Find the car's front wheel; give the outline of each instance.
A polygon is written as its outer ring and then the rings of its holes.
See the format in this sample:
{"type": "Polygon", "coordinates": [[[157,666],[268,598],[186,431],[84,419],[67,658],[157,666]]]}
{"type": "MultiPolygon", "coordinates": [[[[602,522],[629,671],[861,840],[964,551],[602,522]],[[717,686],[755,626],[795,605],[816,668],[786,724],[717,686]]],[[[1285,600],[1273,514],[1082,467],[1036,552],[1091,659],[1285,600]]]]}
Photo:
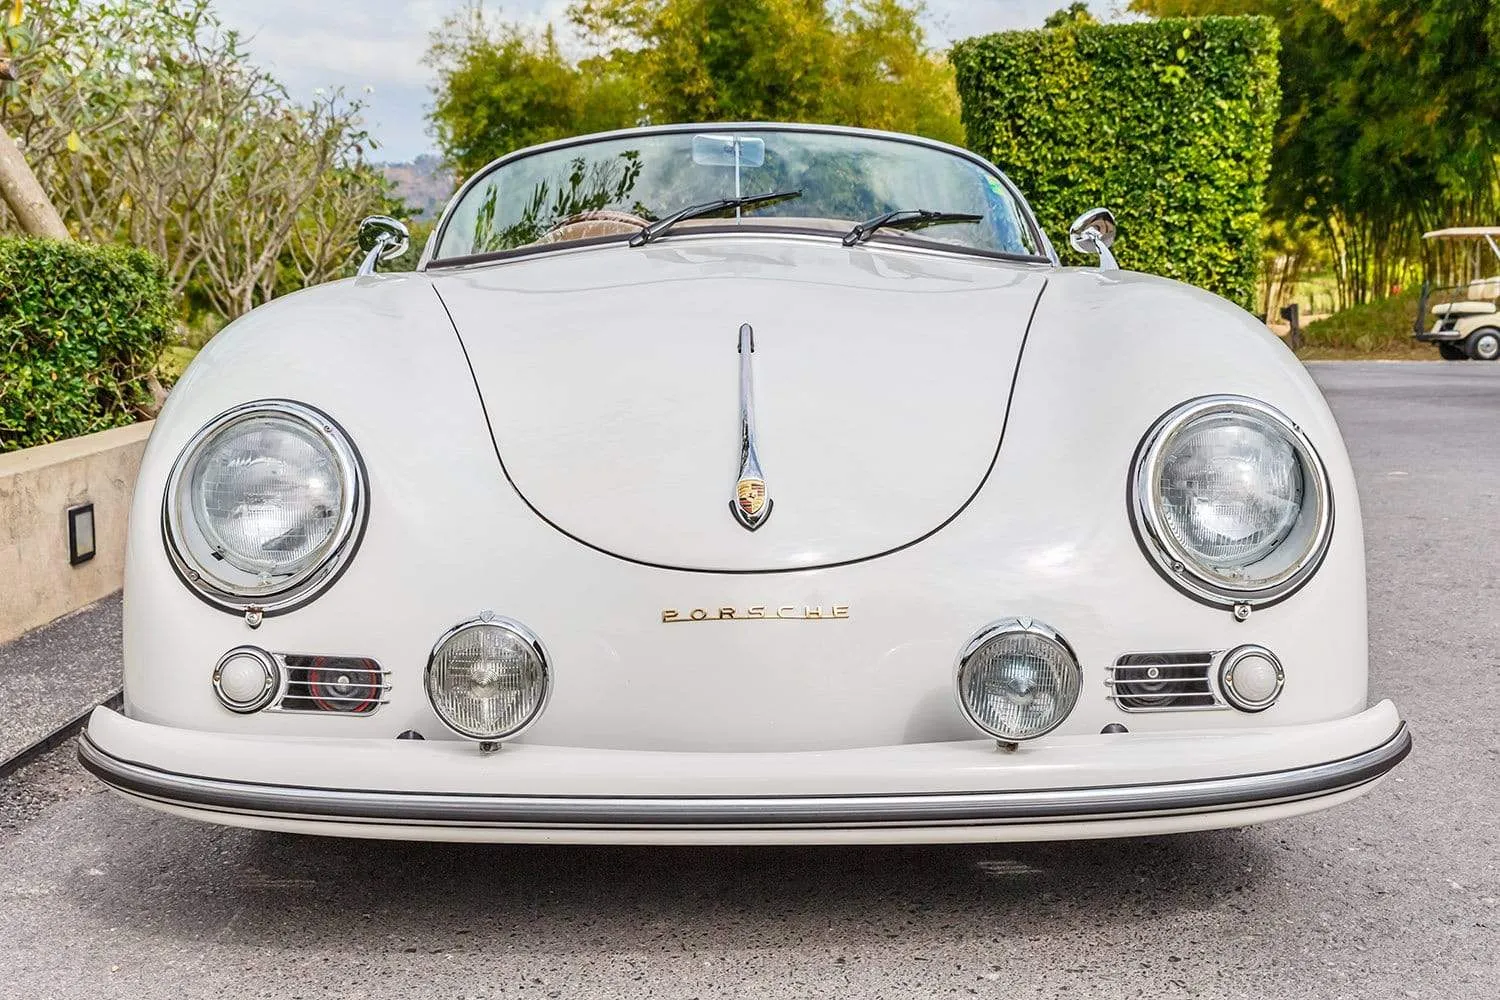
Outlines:
{"type": "Polygon", "coordinates": [[[1467,356],[1475,360],[1493,361],[1500,356],[1500,329],[1485,327],[1475,331],[1470,335],[1465,344],[1467,356]]]}
{"type": "Polygon", "coordinates": [[[1440,356],[1445,360],[1456,361],[1461,360],[1465,360],[1469,357],[1463,347],[1457,344],[1442,342],[1437,344],[1437,346],[1440,356]]]}

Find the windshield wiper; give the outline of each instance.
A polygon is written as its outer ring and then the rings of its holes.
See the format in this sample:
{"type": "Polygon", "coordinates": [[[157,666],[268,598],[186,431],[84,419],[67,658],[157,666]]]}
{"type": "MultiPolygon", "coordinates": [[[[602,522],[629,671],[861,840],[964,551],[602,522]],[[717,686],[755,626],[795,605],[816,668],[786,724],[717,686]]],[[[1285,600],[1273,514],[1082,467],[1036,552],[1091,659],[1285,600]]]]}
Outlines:
{"type": "Polygon", "coordinates": [[[659,238],[679,222],[709,215],[730,209],[741,209],[800,197],[803,191],[797,190],[734,198],[727,198],[689,206],[654,222],[630,238],[629,245],[633,247],[643,246],[659,238]]]}
{"type": "Polygon", "coordinates": [[[980,215],[940,212],[923,209],[891,211],[875,217],[853,227],[843,238],[844,245],[851,247],[869,240],[879,229],[888,228],[911,230],[934,225],[982,222],[984,217],[980,215]]]}

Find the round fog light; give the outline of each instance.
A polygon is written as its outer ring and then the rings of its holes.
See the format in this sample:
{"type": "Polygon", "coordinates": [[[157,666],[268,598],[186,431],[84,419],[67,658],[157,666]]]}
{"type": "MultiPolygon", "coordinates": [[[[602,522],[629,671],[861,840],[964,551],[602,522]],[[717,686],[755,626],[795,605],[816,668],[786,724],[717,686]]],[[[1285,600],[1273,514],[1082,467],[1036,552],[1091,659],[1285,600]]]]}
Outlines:
{"type": "Polygon", "coordinates": [[[960,657],[957,679],[959,702],[966,716],[976,727],[998,740],[1013,742],[1039,737],[1060,725],[1074,708],[1081,689],[1081,669],[1071,647],[1056,631],[1041,623],[1023,619],[1008,619],[991,626],[972,639],[960,657]]]}
{"type": "Polygon", "coordinates": [[[547,658],[538,638],[521,624],[501,617],[469,621],[457,626],[439,640],[429,659],[424,681],[429,701],[442,722],[459,735],[482,741],[496,741],[517,735],[540,716],[550,685],[550,672],[547,658]]]}
{"type": "Polygon", "coordinates": [[[1236,709],[1246,712],[1258,712],[1269,708],[1278,698],[1284,685],[1284,671],[1278,659],[1267,648],[1247,644],[1230,651],[1223,659],[1219,672],[1220,688],[1226,700],[1236,709]]]}
{"type": "Polygon", "coordinates": [[[266,707],[274,697],[279,685],[279,671],[275,659],[268,653],[255,647],[245,646],[228,651],[217,663],[213,675],[213,687],[222,704],[231,711],[243,714],[253,713],[266,707]]]}

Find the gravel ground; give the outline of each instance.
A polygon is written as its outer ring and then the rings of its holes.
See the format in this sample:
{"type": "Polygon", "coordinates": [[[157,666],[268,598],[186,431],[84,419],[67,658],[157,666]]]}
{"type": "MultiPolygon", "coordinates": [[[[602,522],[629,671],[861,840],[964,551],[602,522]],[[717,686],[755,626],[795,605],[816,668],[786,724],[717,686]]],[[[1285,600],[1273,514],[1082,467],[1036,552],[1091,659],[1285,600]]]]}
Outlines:
{"type": "Polygon", "coordinates": [[[122,624],[121,595],[115,594],[0,646],[0,767],[67,723],[73,721],[121,689],[119,647],[122,624]]]}
{"type": "MultiPolygon", "coordinates": [[[[21,765],[6,779],[0,780],[0,845],[4,844],[8,836],[16,833],[43,814],[54,804],[98,792],[98,782],[78,766],[76,747],[71,739],[45,753],[21,765]]],[[[0,956],[0,969],[5,966],[0,956]]]]}
{"type": "Polygon", "coordinates": [[[74,770],[66,748],[35,761],[0,786],[0,997],[55,997],[827,997],[1217,997],[1494,998],[1500,978],[1500,817],[1495,809],[1500,757],[1490,721],[1500,715],[1500,575],[1494,526],[1500,513],[1500,365],[1458,364],[1344,364],[1314,367],[1350,440],[1363,496],[1370,559],[1373,697],[1394,697],[1417,731],[1417,753],[1369,796],[1333,811],[1247,830],[1124,841],[913,849],[615,849],[455,846],[325,840],[227,830],[158,816],[97,790],[74,770]]]}

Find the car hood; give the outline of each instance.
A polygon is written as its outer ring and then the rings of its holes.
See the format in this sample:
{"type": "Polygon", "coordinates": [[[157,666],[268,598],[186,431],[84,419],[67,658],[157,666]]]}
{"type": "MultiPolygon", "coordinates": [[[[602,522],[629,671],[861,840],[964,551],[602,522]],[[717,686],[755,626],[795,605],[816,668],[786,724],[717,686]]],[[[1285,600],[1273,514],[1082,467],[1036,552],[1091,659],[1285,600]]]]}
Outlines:
{"type": "Polygon", "coordinates": [[[535,513],[582,543],[629,560],[688,571],[765,572],[838,565],[894,551],[935,532],[961,512],[984,482],[997,454],[1019,355],[1047,271],[1041,266],[812,240],[730,237],[587,249],[458,270],[429,272],[465,347],[504,472],[535,513]],[[772,512],[753,533],[730,510],[741,468],[739,328],[745,323],[754,329],[753,391],[758,453],[772,512]]]}

